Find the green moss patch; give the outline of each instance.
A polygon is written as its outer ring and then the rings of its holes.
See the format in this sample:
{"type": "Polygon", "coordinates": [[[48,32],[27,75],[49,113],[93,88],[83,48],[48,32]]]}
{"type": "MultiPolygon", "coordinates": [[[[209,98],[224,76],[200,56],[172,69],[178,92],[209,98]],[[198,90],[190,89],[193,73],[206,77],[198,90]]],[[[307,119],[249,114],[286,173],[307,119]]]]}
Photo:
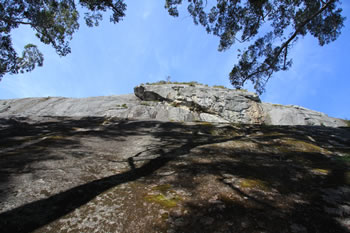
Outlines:
{"type": "Polygon", "coordinates": [[[319,146],[311,143],[300,140],[289,138],[282,140],[281,145],[280,145],[276,147],[279,151],[284,152],[298,151],[299,152],[319,153],[331,153],[327,150],[326,150],[319,146]]]}
{"type": "Polygon", "coordinates": [[[350,127],[350,120],[346,120],[348,119],[344,120],[343,120],[347,126],[348,127],[350,127]]]}
{"type": "Polygon", "coordinates": [[[208,126],[213,126],[213,123],[205,121],[198,121],[198,124],[208,126]]]}
{"type": "Polygon", "coordinates": [[[64,139],[64,136],[60,135],[50,135],[52,136],[48,136],[47,139],[57,140],[61,140],[64,139]]]}
{"type": "Polygon", "coordinates": [[[323,175],[328,175],[330,172],[331,171],[327,169],[315,168],[317,169],[312,169],[311,171],[316,174],[323,175]]]}
{"type": "Polygon", "coordinates": [[[119,104],[116,105],[117,108],[122,108],[127,109],[128,107],[125,103],[121,105],[119,104]]]}
{"type": "Polygon", "coordinates": [[[248,189],[259,189],[265,191],[269,191],[270,189],[266,183],[267,182],[261,181],[263,180],[253,179],[243,178],[242,180],[241,178],[239,184],[241,188],[248,189]]]}
{"type": "Polygon", "coordinates": [[[157,194],[153,195],[147,195],[145,198],[146,201],[156,203],[162,206],[167,208],[171,208],[176,207],[179,200],[176,198],[167,198],[165,195],[161,194],[157,194]]]}
{"type": "Polygon", "coordinates": [[[172,190],[169,189],[171,189],[171,185],[169,184],[162,184],[164,185],[159,185],[152,188],[152,190],[161,191],[159,192],[165,193],[172,190]]]}
{"type": "Polygon", "coordinates": [[[150,106],[150,103],[145,101],[143,101],[139,104],[146,106],[150,106]]]}
{"type": "Polygon", "coordinates": [[[172,208],[177,206],[178,202],[182,200],[182,198],[173,190],[171,185],[169,184],[162,184],[151,188],[152,192],[152,194],[148,194],[144,197],[147,202],[156,203],[166,208],[172,208]]]}
{"type": "Polygon", "coordinates": [[[219,85],[215,85],[212,87],[216,88],[227,89],[225,86],[219,85]]]}

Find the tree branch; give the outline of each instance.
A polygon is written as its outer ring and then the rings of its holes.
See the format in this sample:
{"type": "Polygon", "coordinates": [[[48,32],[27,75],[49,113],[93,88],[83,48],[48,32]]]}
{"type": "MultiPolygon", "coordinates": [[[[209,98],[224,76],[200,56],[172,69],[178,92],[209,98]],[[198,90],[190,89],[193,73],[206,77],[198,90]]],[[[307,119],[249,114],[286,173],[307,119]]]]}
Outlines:
{"type": "Polygon", "coordinates": [[[0,17],[0,21],[2,21],[8,24],[20,24],[29,25],[33,26],[33,24],[29,22],[20,21],[14,20],[10,20],[12,19],[0,17]]]}
{"type": "Polygon", "coordinates": [[[304,21],[296,30],[293,34],[282,46],[277,53],[276,57],[274,61],[276,61],[278,56],[280,55],[283,50],[284,49],[289,45],[291,41],[295,39],[295,38],[298,34],[308,22],[309,22],[325,10],[331,3],[335,1],[336,0],[329,0],[327,3],[311,16],[304,21]]]}
{"type": "MultiPolygon", "coordinates": [[[[258,70],[259,68],[254,72],[247,76],[247,78],[245,78],[245,82],[247,80],[254,75],[259,74],[257,73],[265,72],[273,68],[272,66],[277,62],[279,56],[280,56],[284,49],[286,49],[288,46],[296,37],[307,23],[308,23],[313,19],[324,11],[331,3],[335,2],[335,0],[330,0],[324,4],[320,9],[304,21],[302,22],[289,39],[284,43],[283,44],[274,57],[274,58],[273,62],[269,64],[269,67],[260,71],[258,70]]],[[[267,79],[268,80],[271,76],[270,74],[267,79]]]]}
{"type": "Polygon", "coordinates": [[[265,18],[268,17],[272,12],[273,14],[273,9],[269,9],[271,10],[269,11],[264,15],[263,14],[262,19],[265,23],[265,18]]]}
{"type": "Polygon", "coordinates": [[[288,47],[286,47],[284,55],[284,64],[283,68],[286,69],[286,63],[288,51],[288,47]]]}

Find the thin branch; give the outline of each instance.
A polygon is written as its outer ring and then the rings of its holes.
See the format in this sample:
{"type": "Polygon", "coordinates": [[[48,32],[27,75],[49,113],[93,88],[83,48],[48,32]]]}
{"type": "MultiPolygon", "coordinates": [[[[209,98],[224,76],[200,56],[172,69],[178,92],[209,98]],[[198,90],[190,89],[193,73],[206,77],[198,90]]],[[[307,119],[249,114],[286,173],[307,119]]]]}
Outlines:
{"type": "MultiPolygon", "coordinates": [[[[258,74],[259,73],[267,71],[273,68],[272,66],[276,63],[279,56],[280,56],[284,49],[286,49],[288,46],[296,37],[307,23],[308,23],[313,19],[324,11],[329,5],[335,1],[336,0],[328,0],[330,1],[326,2],[324,6],[323,6],[316,12],[300,24],[300,25],[295,31],[289,39],[284,43],[283,44],[276,54],[272,63],[269,64],[269,67],[266,68],[261,70],[261,71],[258,70],[259,68],[253,73],[249,74],[245,80],[247,80],[254,75],[258,74]]],[[[271,76],[270,74],[267,79],[268,80],[271,76]]]]}
{"type": "Polygon", "coordinates": [[[283,68],[286,69],[286,64],[288,49],[288,45],[285,49],[284,56],[284,64],[283,68]]]}
{"type": "Polygon", "coordinates": [[[12,21],[13,23],[18,24],[30,25],[33,26],[33,24],[29,22],[17,21],[12,21]]]}
{"type": "Polygon", "coordinates": [[[273,9],[269,9],[271,10],[269,11],[264,15],[263,14],[262,19],[265,23],[265,18],[269,16],[273,11],[274,13],[273,9]]]}
{"type": "Polygon", "coordinates": [[[20,21],[16,20],[14,20],[7,18],[0,17],[0,21],[2,21],[8,24],[20,24],[29,25],[33,26],[33,24],[29,22],[20,21]]]}
{"type": "Polygon", "coordinates": [[[106,5],[112,8],[114,12],[118,13],[118,14],[122,15],[123,13],[120,9],[116,8],[115,5],[114,6],[112,2],[109,3],[106,3],[106,5]]]}
{"type": "Polygon", "coordinates": [[[247,39],[243,40],[238,39],[235,35],[234,38],[234,39],[240,43],[243,43],[247,41],[247,39]]]}
{"type": "Polygon", "coordinates": [[[276,55],[273,63],[275,63],[277,59],[283,50],[284,49],[291,43],[303,28],[304,26],[321,13],[333,2],[336,0],[329,0],[326,4],[311,16],[302,23],[296,30],[293,34],[282,46],[277,53],[277,55],[276,55]]]}

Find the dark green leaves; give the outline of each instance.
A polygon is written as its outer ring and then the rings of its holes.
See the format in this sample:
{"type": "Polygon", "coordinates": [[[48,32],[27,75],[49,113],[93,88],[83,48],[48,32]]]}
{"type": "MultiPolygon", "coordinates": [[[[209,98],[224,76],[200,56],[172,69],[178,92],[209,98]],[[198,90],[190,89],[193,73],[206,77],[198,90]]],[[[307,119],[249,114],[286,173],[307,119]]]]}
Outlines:
{"type": "Polygon", "coordinates": [[[42,53],[38,50],[36,46],[32,44],[29,44],[24,47],[24,50],[21,57],[17,59],[17,70],[18,70],[22,73],[32,71],[36,66],[37,65],[42,67],[44,59],[42,53]]]}
{"type": "MultiPolygon", "coordinates": [[[[126,5],[123,0],[80,0],[80,3],[83,7],[88,9],[91,13],[88,13],[88,18],[90,17],[91,20],[95,20],[95,24],[96,23],[96,19],[101,20],[102,18],[98,12],[104,12],[108,10],[112,10],[113,13],[110,19],[111,22],[118,23],[125,16],[126,6],[126,5]]],[[[91,23],[87,21],[87,22],[90,27],[91,23]]]]}
{"type": "Polygon", "coordinates": [[[46,5],[44,2],[44,4],[34,9],[31,9],[31,25],[37,32],[36,34],[40,41],[46,44],[50,44],[54,47],[56,51],[60,56],[64,56],[71,52],[69,46],[69,40],[71,40],[74,33],[79,27],[78,21],[79,15],[75,7],[74,1],[70,0],[64,0],[59,2],[57,1],[48,1],[46,5]]]}
{"type": "Polygon", "coordinates": [[[102,14],[98,12],[86,12],[84,18],[86,22],[87,26],[91,27],[96,26],[100,25],[99,24],[99,21],[103,20],[102,19],[102,14]]]}
{"type": "MultiPolygon", "coordinates": [[[[239,62],[234,65],[229,77],[233,86],[240,88],[248,81],[252,82],[257,92],[261,94],[264,90],[266,83],[274,73],[291,67],[292,62],[288,55],[295,42],[308,33],[317,38],[321,46],[337,39],[343,26],[344,17],[338,7],[340,0],[218,0],[214,1],[200,0],[165,0],[165,7],[172,16],[179,16],[178,6],[186,2],[188,12],[192,17],[194,23],[202,25],[208,33],[212,33],[220,38],[218,49],[223,51],[228,49],[237,42],[246,44],[246,48],[238,53],[239,62]]],[[[27,25],[33,28],[41,42],[51,45],[61,57],[71,52],[69,42],[79,27],[78,21],[79,15],[74,0],[0,0],[0,78],[7,73],[15,73],[32,70],[37,66],[41,66],[43,61],[42,55],[34,45],[29,45],[24,50],[23,55],[19,58],[12,46],[11,35],[11,30],[22,25],[27,25]]],[[[84,18],[88,26],[97,26],[102,19],[102,12],[111,11],[110,21],[117,23],[125,17],[126,5],[123,0],[80,0],[79,3],[85,11],[84,18]]]]}
{"type": "Polygon", "coordinates": [[[19,72],[23,73],[24,72],[32,71],[36,66],[43,66],[43,56],[40,52],[35,45],[29,44],[25,46],[21,57],[17,57],[16,53],[12,47],[11,40],[10,36],[4,36],[0,38],[0,79],[4,74],[8,73],[12,74],[16,74],[19,72]]]}
{"type": "MultiPolygon", "coordinates": [[[[5,73],[15,74],[19,72],[26,72],[31,71],[37,66],[43,66],[43,56],[35,45],[29,44],[25,47],[21,57],[18,56],[12,45],[11,31],[21,25],[26,25],[32,27],[40,41],[46,44],[50,44],[60,56],[65,56],[71,52],[69,42],[72,38],[74,33],[79,29],[79,14],[74,0],[0,0],[0,79],[5,73]]],[[[125,15],[126,5],[123,0],[82,0],[79,2],[83,8],[88,9],[85,15],[85,20],[88,26],[97,26],[99,21],[102,20],[102,13],[108,10],[112,11],[111,21],[115,23],[119,22],[125,15]]]]}
{"type": "Polygon", "coordinates": [[[4,74],[9,72],[14,73],[13,71],[16,71],[16,64],[17,56],[15,51],[12,46],[12,41],[10,36],[8,35],[1,35],[0,40],[0,79],[4,74]]]}
{"type": "MultiPolygon", "coordinates": [[[[243,51],[238,53],[239,60],[230,73],[229,77],[233,86],[240,88],[249,80],[253,83],[256,91],[260,94],[265,91],[265,84],[274,73],[282,70],[286,70],[292,65],[292,61],[288,57],[290,49],[300,36],[304,36],[309,33],[318,39],[321,46],[337,39],[343,26],[344,17],[341,16],[341,9],[337,7],[339,0],[217,0],[215,6],[207,7],[207,1],[197,0],[188,0],[188,11],[193,18],[195,24],[200,24],[205,27],[208,33],[212,33],[220,38],[218,50],[223,51],[228,49],[236,42],[245,43],[250,43],[243,51]]],[[[177,0],[166,0],[166,7],[171,15],[178,16],[177,6],[183,3],[177,0]]]]}

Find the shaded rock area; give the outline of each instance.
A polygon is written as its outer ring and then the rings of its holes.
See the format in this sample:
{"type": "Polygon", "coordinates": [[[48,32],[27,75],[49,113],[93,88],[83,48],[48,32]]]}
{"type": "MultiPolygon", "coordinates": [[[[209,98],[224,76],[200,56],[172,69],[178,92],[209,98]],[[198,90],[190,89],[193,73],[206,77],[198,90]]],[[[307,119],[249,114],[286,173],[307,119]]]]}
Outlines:
{"type": "Polygon", "coordinates": [[[350,129],[315,126],[276,126],[198,122],[167,122],[140,120],[128,120],[111,117],[32,117],[0,118],[0,228],[3,233],[40,232],[100,232],[141,233],[166,232],[170,233],[191,232],[289,232],[350,232],[350,129]]]}
{"type": "Polygon", "coordinates": [[[183,122],[192,122],[196,121],[230,123],[256,124],[279,125],[318,125],[334,127],[346,126],[344,120],[333,118],[321,113],[297,106],[286,106],[266,103],[262,103],[256,94],[242,90],[235,90],[226,88],[210,87],[199,84],[152,84],[148,85],[141,85],[134,88],[134,94],[115,96],[109,96],[82,98],[71,98],[55,97],[0,100],[0,117],[9,117],[16,116],[20,117],[37,116],[57,116],[80,117],[117,117],[126,119],[153,120],[183,122]]]}

